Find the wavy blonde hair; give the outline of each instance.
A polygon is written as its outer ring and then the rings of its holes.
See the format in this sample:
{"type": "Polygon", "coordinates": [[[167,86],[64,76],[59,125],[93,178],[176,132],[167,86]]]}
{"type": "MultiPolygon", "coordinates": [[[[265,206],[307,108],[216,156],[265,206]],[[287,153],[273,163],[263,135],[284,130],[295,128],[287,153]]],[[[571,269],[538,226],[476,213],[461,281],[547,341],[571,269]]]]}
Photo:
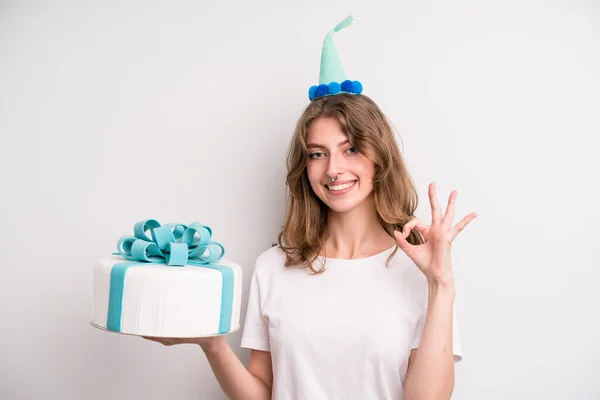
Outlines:
{"type": "MultiPolygon", "coordinates": [[[[286,182],[289,191],[287,209],[283,227],[278,236],[277,244],[286,254],[286,266],[309,267],[314,274],[324,272],[324,263],[318,271],[313,267],[313,263],[321,251],[327,237],[326,222],[328,207],[316,195],[312,189],[307,174],[306,168],[308,156],[307,139],[311,124],[318,118],[333,118],[339,124],[352,146],[374,163],[375,169],[373,180],[373,196],[378,219],[384,229],[392,238],[394,229],[401,231],[403,226],[413,218],[418,204],[418,196],[414,183],[409,175],[399,150],[391,124],[373,100],[364,95],[340,94],[315,99],[307,107],[298,121],[288,149],[286,182]]],[[[410,244],[422,244],[423,239],[419,232],[413,229],[407,239],[410,244]]],[[[398,249],[397,245],[386,262],[387,266],[398,249]]]]}

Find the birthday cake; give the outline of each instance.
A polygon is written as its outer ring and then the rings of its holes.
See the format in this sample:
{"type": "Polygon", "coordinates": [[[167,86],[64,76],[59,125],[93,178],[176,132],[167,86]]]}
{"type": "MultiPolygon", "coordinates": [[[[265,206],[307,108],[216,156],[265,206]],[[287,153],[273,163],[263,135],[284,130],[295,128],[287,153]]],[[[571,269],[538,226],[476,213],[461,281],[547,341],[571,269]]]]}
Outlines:
{"type": "Polygon", "coordinates": [[[242,269],[237,263],[223,259],[225,249],[221,244],[211,241],[212,229],[195,221],[188,226],[181,224],[170,224],[162,226],[155,220],[147,220],[136,223],[133,236],[124,236],[117,242],[117,253],[99,260],[94,266],[93,287],[92,325],[100,329],[127,334],[152,337],[202,337],[226,334],[239,329],[242,288],[242,269]]]}

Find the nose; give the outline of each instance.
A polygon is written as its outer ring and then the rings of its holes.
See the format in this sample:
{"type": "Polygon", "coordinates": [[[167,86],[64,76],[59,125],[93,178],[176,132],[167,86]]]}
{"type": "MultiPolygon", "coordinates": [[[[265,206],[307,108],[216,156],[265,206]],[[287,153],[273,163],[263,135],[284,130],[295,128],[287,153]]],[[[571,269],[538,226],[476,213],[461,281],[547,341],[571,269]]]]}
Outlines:
{"type": "Polygon", "coordinates": [[[342,155],[334,154],[330,154],[329,156],[326,174],[331,177],[335,177],[344,173],[345,171],[345,161],[342,155]]]}

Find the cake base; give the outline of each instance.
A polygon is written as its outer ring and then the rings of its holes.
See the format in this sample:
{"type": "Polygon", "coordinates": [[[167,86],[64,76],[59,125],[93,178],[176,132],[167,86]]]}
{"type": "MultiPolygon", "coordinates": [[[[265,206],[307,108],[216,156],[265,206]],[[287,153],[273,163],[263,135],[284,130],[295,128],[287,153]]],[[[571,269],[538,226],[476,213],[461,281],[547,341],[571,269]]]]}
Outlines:
{"type": "MultiPolygon", "coordinates": [[[[145,335],[123,332],[119,332],[107,329],[107,328],[94,323],[93,321],[89,321],[90,325],[96,328],[106,332],[118,334],[132,336],[153,338],[175,338],[170,336],[145,335]]],[[[176,338],[186,339],[187,338],[195,338],[210,337],[225,336],[236,331],[240,329],[240,324],[238,326],[231,330],[227,332],[220,334],[199,335],[191,336],[179,336],[175,337],[176,338]]]]}

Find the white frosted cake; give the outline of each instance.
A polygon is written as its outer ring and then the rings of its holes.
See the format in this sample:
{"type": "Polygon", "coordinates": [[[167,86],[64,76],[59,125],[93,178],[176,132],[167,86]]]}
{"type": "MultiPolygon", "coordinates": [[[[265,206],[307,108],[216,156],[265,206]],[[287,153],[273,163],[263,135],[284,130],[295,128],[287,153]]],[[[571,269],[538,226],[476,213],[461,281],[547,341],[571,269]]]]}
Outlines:
{"type": "Polygon", "coordinates": [[[222,246],[214,242],[209,242],[211,229],[196,222],[189,227],[179,224],[161,226],[154,219],[136,223],[135,237],[123,237],[118,244],[118,254],[99,260],[94,267],[93,302],[91,323],[101,329],[128,334],[153,337],[200,337],[226,334],[239,329],[242,291],[242,268],[234,262],[221,259],[222,254],[215,256],[215,245],[224,251],[222,246]],[[150,239],[144,232],[149,230],[152,234],[150,239]],[[204,253],[213,253],[208,258],[204,253]]]}

